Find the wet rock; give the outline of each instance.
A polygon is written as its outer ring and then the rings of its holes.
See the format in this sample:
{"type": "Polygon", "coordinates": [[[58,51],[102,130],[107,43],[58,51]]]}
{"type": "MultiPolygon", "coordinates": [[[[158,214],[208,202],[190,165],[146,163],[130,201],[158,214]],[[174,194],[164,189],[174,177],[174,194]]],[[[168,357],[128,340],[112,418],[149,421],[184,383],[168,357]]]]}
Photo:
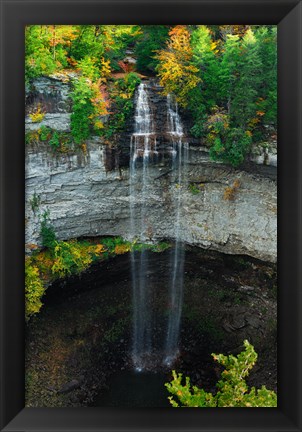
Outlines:
{"type": "Polygon", "coordinates": [[[46,77],[41,77],[36,79],[35,79],[27,89],[26,98],[26,112],[29,113],[40,107],[42,111],[47,113],[70,112],[71,110],[70,85],[66,82],[59,79],[46,77]]]}
{"type": "Polygon", "coordinates": [[[258,143],[257,145],[253,145],[251,151],[250,160],[258,164],[266,165],[277,166],[277,144],[276,140],[271,142],[266,142],[258,143]]]}
{"type": "Polygon", "coordinates": [[[238,289],[239,292],[245,292],[243,293],[247,292],[247,293],[251,292],[255,290],[255,287],[250,286],[246,286],[246,285],[244,286],[240,286],[238,289]]]}
{"type": "Polygon", "coordinates": [[[231,324],[227,321],[224,321],[222,324],[223,329],[227,332],[230,333],[233,331],[234,331],[234,329],[231,324]]]}
{"type": "Polygon", "coordinates": [[[60,394],[68,393],[80,387],[81,385],[81,381],[75,379],[64,385],[58,392],[60,394]]]}
{"type": "Polygon", "coordinates": [[[246,322],[251,326],[254,328],[258,329],[261,325],[261,319],[256,316],[253,315],[249,315],[245,317],[246,322]]]}
{"type": "Polygon", "coordinates": [[[244,314],[239,314],[235,313],[231,315],[227,315],[222,321],[222,325],[223,329],[229,333],[244,328],[246,325],[245,317],[244,314]]]}
{"type": "Polygon", "coordinates": [[[232,317],[232,325],[234,329],[240,329],[244,327],[245,327],[246,324],[244,315],[236,315],[232,317]]]}

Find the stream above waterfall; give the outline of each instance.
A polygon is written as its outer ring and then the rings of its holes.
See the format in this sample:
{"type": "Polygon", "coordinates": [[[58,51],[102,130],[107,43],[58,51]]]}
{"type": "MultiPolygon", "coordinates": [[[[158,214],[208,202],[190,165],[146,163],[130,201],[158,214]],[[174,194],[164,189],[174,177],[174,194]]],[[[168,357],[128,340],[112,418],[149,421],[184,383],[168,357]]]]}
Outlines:
{"type": "MultiPolygon", "coordinates": [[[[129,398],[138,406],[155,406],[165,393],[164,383],[171,380],[171,368],[157,363],[152,371],[136,375],[133,370],[131,350],[133,312],[132,308],[131,257],[129,253],[93,265],[81,275],[55,282],[48,288],[40,314],[32,318],[27,328],[26,359],[26,406],[109,406],[116,397],[120,406],[128,406],[129,398]],[[137,381],[138,375],[142,378],[145,386],[137,381]]],[[[184,266],[184,282],[183,305],[180,327],[179,354],[172,368],[192,378],[192,383],[211,391],[218,379],[218,372],[210,353],[239,353],[242,347],[243,340],[247,338],[254,345],[259,357],[251,377],[251,384],[260,386],[265,382],[268,388],[276,389],[276,266],[242,256],[231,256],[186,246],[186,258],[184,266]]],[[[146,277],[151,288],[151,304],[155,318],[153,329],[154,341],[163,347],[166,325],[169,314],[169,280],[171,272],[171,260],[172,248],[160,253],[149,252],[148,260],[149,265],[146,277]]],[[[167,406],[165,401],[159,406],[167,406]]]]}

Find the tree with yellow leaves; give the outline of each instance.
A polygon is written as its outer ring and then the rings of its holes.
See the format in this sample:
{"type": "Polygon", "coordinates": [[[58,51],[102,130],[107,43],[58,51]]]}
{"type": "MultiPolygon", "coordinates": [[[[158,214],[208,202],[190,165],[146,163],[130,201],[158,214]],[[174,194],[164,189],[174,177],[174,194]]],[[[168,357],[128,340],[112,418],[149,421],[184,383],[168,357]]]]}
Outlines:
{"type": "Polygon", "coordinates": [[[201,79],[198,75],[199,70],[193,63],[193,52],[190,43],[190,34],[186,26],[178,25],[173,27],[169,33],[170,38],[167,42],[166,48],[158,51],[157,58],[159,60],[159,64],[157,67],[157,71],[160,79],[160,83],[164,88],[163,94],[174,93],[177,101],[181,106],[186,107],[188,103],[188,93],[197,86],[201,79]]]}

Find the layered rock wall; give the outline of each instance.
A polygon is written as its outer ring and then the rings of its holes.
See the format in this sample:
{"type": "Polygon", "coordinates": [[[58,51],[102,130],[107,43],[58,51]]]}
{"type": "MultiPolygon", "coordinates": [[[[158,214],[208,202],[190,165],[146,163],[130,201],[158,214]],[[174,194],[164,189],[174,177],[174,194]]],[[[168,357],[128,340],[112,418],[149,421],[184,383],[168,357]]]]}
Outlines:
{"type": "MultiPolygon", "coordinates": [[[[29,150],[26,157],[26,243],[40,243],[40,218],[44,211],[49,211],[49,218],[59,239],[65,239],[89,236],[119,235],[129,239],[130,227],[129,168],[124,168],[107,172],[105,166],[105,148],[100,142],[92,141],[87,144],[87,155],[54,155],[45,148],[29,150]],[[32,204],[34,196],[38,197],[38,207],[33,209],[32,204]]],[[[188,184],[181,189],[183,204],[181,234],[183,240],[190,244],[234,254],[246,254],[267,261],[276,261],[277,207],[276,182],[267,178],[236,170],[209,161],[203,153],[191,150],[187,174],[188,184]],[[233,187],[236,180],[239,185],[232,200],[225,199],[226,187],[233,187]]],[[[175,212],[173,195],[179,186],[172,181],[170,168],[167,164],[161,163],[151,168],[152,185],[147,192],[147,217],[145,222],[150,240],[171,239],[175,238],[175,212]]]]}
{"type": "MultiPolygon", "coordinates": [[[[130,228],[129,163],[130,136],[132,132],[130,119],[117,149],[104,145],[99,137],[86,142],[87,151],[74,154],[55,154],[46,143],[28,146],[26,150],[26,244],[40,244],[41,215],[46,211],[59,239],[113,235],[119,235],[129,239],[130,228]]],[[[209,160],[208,154],[187,137],[190,148],[189,164],[186,170],[187,183],[181,187],[182,200],[181,237],[187,243],[232,254],[245,254],[267,261],[276,261],[277,251],[277,195],[275,173],[267,177],[252,168],[248,171],[239,171],[209,160]],[[232,188],[235,182],[239,185],[230,200],[226,198],[226,188],[232,188]]],[[[150,101],[156,125],[157,144],[160,155],[156,164],[148,168],[152,179],[146,195],[147,207],[145,226],[148,240],[175,239],[175,193],[180,190],[171,171],[171,160],[164,154],[170,144],[165,134],[167,121],[166,100],[161,94],[156,82],[150,80],[150,101]]],[[[38,130],[43,125],[59,131],[69,131],[71,104],[69,96],[70,85],[57,79],[41,78],[36,80],[27,95],[27,114],[41,106],[46,115],[41,123],[33,123],[28,114],[26,118],[26,131],[38,130]]],[[[133,215],[139,220],[140,201],[137,196],[137,211],[133,215]]]]}

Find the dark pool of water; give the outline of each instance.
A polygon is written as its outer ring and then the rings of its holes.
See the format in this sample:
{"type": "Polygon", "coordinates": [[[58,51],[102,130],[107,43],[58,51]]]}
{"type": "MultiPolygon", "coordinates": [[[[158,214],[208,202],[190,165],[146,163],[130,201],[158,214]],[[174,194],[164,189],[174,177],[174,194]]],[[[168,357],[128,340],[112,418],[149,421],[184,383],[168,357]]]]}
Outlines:
{"type": "Polygon", "coordinates": [[[164,384],[168,381],[167,375],[156,373],[147,373],[127,371],[121,371],[114,374],[108,380],[108,390],[102,391],[96,398],[92,406],[105,407],[171,407],[168,398],[169,394],[164,384]]]}
{"type": "MultiPolygon", "coordinates": [[[[44,308],[27,326],[26,347],[26,368],[28,373],[26,405],[50,407],[65,406],[126,407],[171,407],[164,383],[171,381],[171,375],[163,366],[162,357],[169,313],[171,307],[169,287],[171,271],[170,249],[162,253],[149,253],[146,278],[151,287],[150,304],[152,311],[152,343],[156,357],[149,359],[150,367],[142,373],[133,371],[132,344],[133,305],[130,255],[126,254],[94,265],[81,275],[57,281],[48,288],[47,295],[43,297],[44,308]],[[63,385],[84,376],[83,386],[70,392],[62,394],[46,390],[52,387],[59,390],[63,385]]],[[[171,368],[191,378],[191,384],[212,392],[215,387],[219,373],[210,353],[239,354],[244,339],[248,339],[255,347],[258,357],[257,365],[250,377],[250,384],[259,387],[265,385],[270,389],[276,389],[276,301],[273,294],[276,288],[274,268],[270,265],[246,258],[228,256],[195,248],[187,248],[184,272],[184,291],[179,346],[179,356],[171,368]]]]}

